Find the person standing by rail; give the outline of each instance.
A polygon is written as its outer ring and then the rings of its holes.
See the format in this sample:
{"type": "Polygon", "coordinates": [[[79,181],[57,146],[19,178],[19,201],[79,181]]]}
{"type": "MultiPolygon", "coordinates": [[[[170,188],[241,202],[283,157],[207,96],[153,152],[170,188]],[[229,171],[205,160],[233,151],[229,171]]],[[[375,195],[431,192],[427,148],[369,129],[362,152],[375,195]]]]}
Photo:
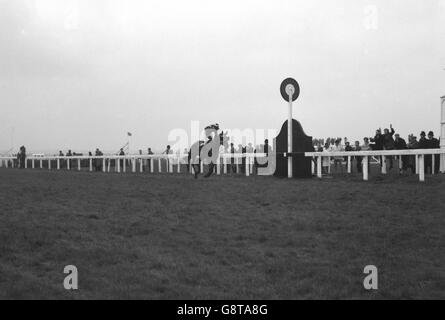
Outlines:
{"type": "Polygon", "coordinates": [[[17,167],[21,169],[23,169],[25,168],[26,156],[26,148],[23,146],[21,146],[17,155],[17,167]]]}
{"type": "MultiPolygon", "coordinates": [[[[377,129],[374,138],[370,138],[369,141],[374,143],[369,145],[371,146],[371,147],[374,152],[374,150],[378,151],[383,150],[383,136],[381,132],[381,129],[377,129]]],[[[382,156],[379,156],[380,164],[381,167],[383,164],[383,160],[382,156]]]]}
{"type": "MultiPolygon", "coordinates": [[[[394,150],[395,148],[395,146],[393,136],[395,134],[395,130],[393,128],[391,123],[390,126],[391,131],[385,127],[382,141],[383,139],[383,149],[386,150],[394,150]]],[[[390,171],[393,167],[393,156],[389,156],[386,158],[388,158],[390,165],[389,169],[390,171]]]]}
{"type": "MultiPolygon", "coordinates": [[[[430,164],[430,169],[431,173],[439,174],[440,164],[440,155],[438,154],[436,155],[428,155],[431,159],[430,164]],[[433,173],[432,162],[432,157],[434,157],[434,164],[435,162],[434,171],[433,173]]],[[[429,149],[439,149],[440,147],[440,143],[439,139],[434,138],[434,134],[431,130],[428,134],[427,145],[429,149]]]]}
{"type": "MultiPolygon", "coordinates": [[[[358,173],[362,173],[362,163],[363,157],[359,156],[356,156],[355,158],[356,162],[356,166],[357,170],[358,173]]],[[[355,141],[354,151],[362,151],[359,141],[355,141]]]]}
{"type": "MultiPolygon", "coordinates": [[[[411,134],[409,137],[407,148],[410,149],[419,149],[419,142],[417,141],[417,137],[411,134]]],[[[414,155],[412,156],[408,156],[408,164],[407,169],[411,169],[411,173],[414,174],[416,173],[416,156],[414,155]]]]}
{"type": "MultiPolygon", "coordinates": [[[[403,150],[407,149],[407,145],[405,140],[402,138],[401,138],[399,134],[395,134],[395,138],[394,145],[396,150],[403,150]]],[[[398,156],[402,159],[400,160],[401,164],[401,167],[399,167],[399,174],[405,173],[407,171],[408,165],[408,157],[405,155],[401,155],[403,156],[398,156]]]]}
{"type": "MultiPolygon", "coordinates": [[[[429,142],[427,138],[426,139],[426,135],[425,131],[422,131],[420,134],[420,139],[418,145],[418,149],[428,149],[429,147],[429,142]]],[[[431,155],[425,155],[424,158],[425,173],[428,173],[430,168],[432,167],[432,159],[431,155]]]]}
{"type": "MultiPolygon", "coordinates": [[[[124,152],[123,148],[121,148],[119,154],[119,156],[125,156],[125,152],[124,152]]],[[[120,160],[120,166],[121,170],[122,170],[124,162],[124,159],[120,159],[119,162],[120,160]]]]}
{"type": "MultiPolygon", "coordinates": [[[[99,158],[100,159],[94,159],[94,164],[95,170],[96,172],[100,172],[102,170],[103,160],[99,158]]],[[[100,148],[96,148],[95,155],[95,156],[99,157],[103,156],[103,153],[98,149],[100,148]]]]}

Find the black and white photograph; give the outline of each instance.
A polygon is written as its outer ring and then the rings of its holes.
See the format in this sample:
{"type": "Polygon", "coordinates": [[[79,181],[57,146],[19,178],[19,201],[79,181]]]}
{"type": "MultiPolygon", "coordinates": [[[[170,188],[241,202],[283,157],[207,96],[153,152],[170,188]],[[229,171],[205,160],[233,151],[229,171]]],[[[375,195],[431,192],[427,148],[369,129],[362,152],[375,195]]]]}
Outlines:
{"type": "Polygon", "coordinates": [[[169,301],[164,311],[178,319],[247,316],[262,319],[274,314],[274,302],[317,300],[444,300],[445,292],[445,0],[222,0],[0,0],[0,300],[143,300],[154,304],[169,301]]]}

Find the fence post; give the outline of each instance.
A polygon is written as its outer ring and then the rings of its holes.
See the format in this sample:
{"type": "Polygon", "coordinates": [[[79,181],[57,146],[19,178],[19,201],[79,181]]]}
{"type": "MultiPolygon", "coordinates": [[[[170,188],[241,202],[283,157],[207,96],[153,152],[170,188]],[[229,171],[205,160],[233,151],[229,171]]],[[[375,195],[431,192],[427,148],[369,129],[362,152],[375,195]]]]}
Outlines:
{"type": "Polygon", "coordinates": [[[154,162],[153,158],[150,158],[150,169],[151,173],[154,173],[154,162]]]}
{"type": "Polygon", "coordinates": [[[143,171],[143,165],[144,161],[141,157],[140,162],[140,173],[144,172],[143,171]]]}
{"type": "MultiPolygon", "coordinates": [[[[27,163],[28,159],[28,158],[25,157],[25,169],[29,168],[28,167],[27,163]]],[[[0,168],[2,166],[1,162],[3,161],[0,161],[0,168]]]]}
{"type": "Polygon", "coordinates": [[[227,158],[225,157],[223,157],[223,170],[224,174],[227,174],[227,158]]]}
{"type": "Polygon", "coordinates": [[[8,167],[9,163],[8,165],[9,159],[5,159],[5,167],[8,168],[8,167]]]}
{"type": "Polygon", "coordinates": [[[160,174],[162,171],[162,166],[161,159],[159,156],[158,161],[158,170],[160,174]]]}
{"type": "Polygon", "coordinates": [[[57,158],[57,170],[60,170],[60,158],[57,158]]]}
{"type": "Polygon", "coordinates": [[[321,179],[322,177],[322,156],[318,156],[317,159],[317,177],[321,179]]]}
{"type": "Polygon", "coordinates": [[[221,173],[221,161],[222,157],[220,156],[219,155],[217,162],[217,175],[220,175],[221,173]]]}
{"type": "MultiPolygon", "coordinates": [[[[48,158],[48,170],[51,170],[51,158],[48,158]]],[[[25,161],[25,168],[26,166],[26,159],[25,161]]]]}
{"type": "MultiPolygon", "coordinates": [[[[103,172],[106,172],[106,160],[104,157],[102,161],[103,161],[103,167],[102,165],[103,169],[102,168],[103,172]]],[[[108,159],[109,161],[111,160],[109,159],[108,159]]]]}
{"type": "Polygon", "coordinates": [[[70,170],[70,168],[71,162],[69,158],[65,161],[67,161],[67,169],[70,170]]]}
{"type": "Polygon", "coordinates": [[[81,161],[79,157],[78,162],[78,171],[81,171],[81,161]]]}
{"type": "Polygon", "coordinates": [[[132,162],[132,172],[135,173],[136,171],[136,160],[135,156],[132,160],[131,158],[132,162]]]}
{"type": "Polygon", "coordinates": [[[381,159],[382,159],[382,163],[381,166],[382,164],[381,168],[382,174],[387,174],[386,161],[386,156],[383,155],[381,159]]]}
{"type": "Polygon", "coordinates": [[[245,166],[246,176],[249,176],[250,174],[250,169],[249,171],[250,164],[249,166],[250,158],[247,156],[245,156],[245,166]]]}
{"type": "Polygon", "coordinates": [[[181,157],[179,154],[177,164],[178,165],[177,172],[178,173],[180,173],[181,169],[180,170],[181,164],[181,157]]]}
{"type": "Polygon", "coordinates": [[[90,158],[89,161],[89,169],[91,173],[92,170],[92,158],[90,158]]]}
{"type": "Polygon", "coordinates": [[[436,174],[434,173],[435,171],[435,155],[431,155],[432,160],[431,173],[432,175],[436,174]]]}
{"type": "Polygon", "coordinates": [[[422,182],[426,181],[425,180],[425,174],[424,159],[424,155],[422,154],[423,155],[419,155],[419,180],[422,182]]]}
{"type": "Polygon", "coordinates": [[[40,169],[43,169],[43,161],[41,158],[39,162],[40,162],[40,169]]]}
{"type": "Polygon", "coordinates": [[[369,157],[367,156],[365,156],[362,163],[363,179],[364,181],[368,181],[369,177],[369,171],[368,173],[369,165],[369,157]]]}
{"type": "Polygon", "coordinates": [[[331,158],[329,155],[328,160],[328,174],[331,174],[331,158]]]}
{"type": "Polygon", "coordinates": [[[352,171],[351,166],[351,156],[348,156],[347,161],[347,169],[349,175],[352,171]]]}
{"type": "Polygon", "coordinates": [[[419,174],[419,156],[417,155],[415,155],[415,160],[416,174],[419,174]]]}

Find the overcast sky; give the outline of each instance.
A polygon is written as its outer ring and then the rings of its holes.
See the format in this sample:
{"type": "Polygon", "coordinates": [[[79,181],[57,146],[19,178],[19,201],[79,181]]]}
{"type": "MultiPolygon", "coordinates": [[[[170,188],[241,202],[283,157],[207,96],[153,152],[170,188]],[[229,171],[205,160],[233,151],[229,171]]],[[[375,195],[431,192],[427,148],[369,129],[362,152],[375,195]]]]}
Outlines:
{"type": "Polygon", "coordinates": [[[440,119],[440,96],[445,95],[445,0],[398,0],[370,1],[353,0],[297,1],[226,0],[222,1],[50,0],[0,0],[0,150],[9,150],[12,137],[15,149],[23,144],[32,151],[68,149],[83,151],[92,150],[97,146],[105,150],[116,150],[125,143],[127,131],[133,132],[132,147],[162,149],[167,143],[168,132],[176,127],[190,130],[190,120],[198,120],[203,126],[217,121],[223,128],[279,129],[287,116],[287,106],[280,96],[279,85],[284,78],[292,76],[301,84],[301,94],[294,107],[294,117],[301,121],[307,134],[316,137],[347,136],[352,140],[373,134],[376,128],[392,125],[404,136],[424,130],[434,130],[439,137],[440,119]]]}

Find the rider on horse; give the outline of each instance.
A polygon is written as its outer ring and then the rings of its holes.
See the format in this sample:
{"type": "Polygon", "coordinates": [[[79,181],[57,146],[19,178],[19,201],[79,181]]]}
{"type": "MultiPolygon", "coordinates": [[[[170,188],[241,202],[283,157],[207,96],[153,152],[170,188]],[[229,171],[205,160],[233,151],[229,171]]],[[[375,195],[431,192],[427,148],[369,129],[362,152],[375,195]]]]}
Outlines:
{"type": "Polygon", "coordinates": [[[197,178],[200,172],[201,161],[204,161],[204,163],[209,165],[208,171],[204,177],[210,177],[214,171],[215,165],[219,157],[219,151],[220,145],[226,145],[228,140],[225,134],[222,131],[219,135],[219,139],[214,139],[218,136],[219,124],[213,124],[205,127],[205,133],[208,141],[199,141],[192,145],[188,155],[189,164],[191,164],[194,171],[194,177],[197,178]]]}

